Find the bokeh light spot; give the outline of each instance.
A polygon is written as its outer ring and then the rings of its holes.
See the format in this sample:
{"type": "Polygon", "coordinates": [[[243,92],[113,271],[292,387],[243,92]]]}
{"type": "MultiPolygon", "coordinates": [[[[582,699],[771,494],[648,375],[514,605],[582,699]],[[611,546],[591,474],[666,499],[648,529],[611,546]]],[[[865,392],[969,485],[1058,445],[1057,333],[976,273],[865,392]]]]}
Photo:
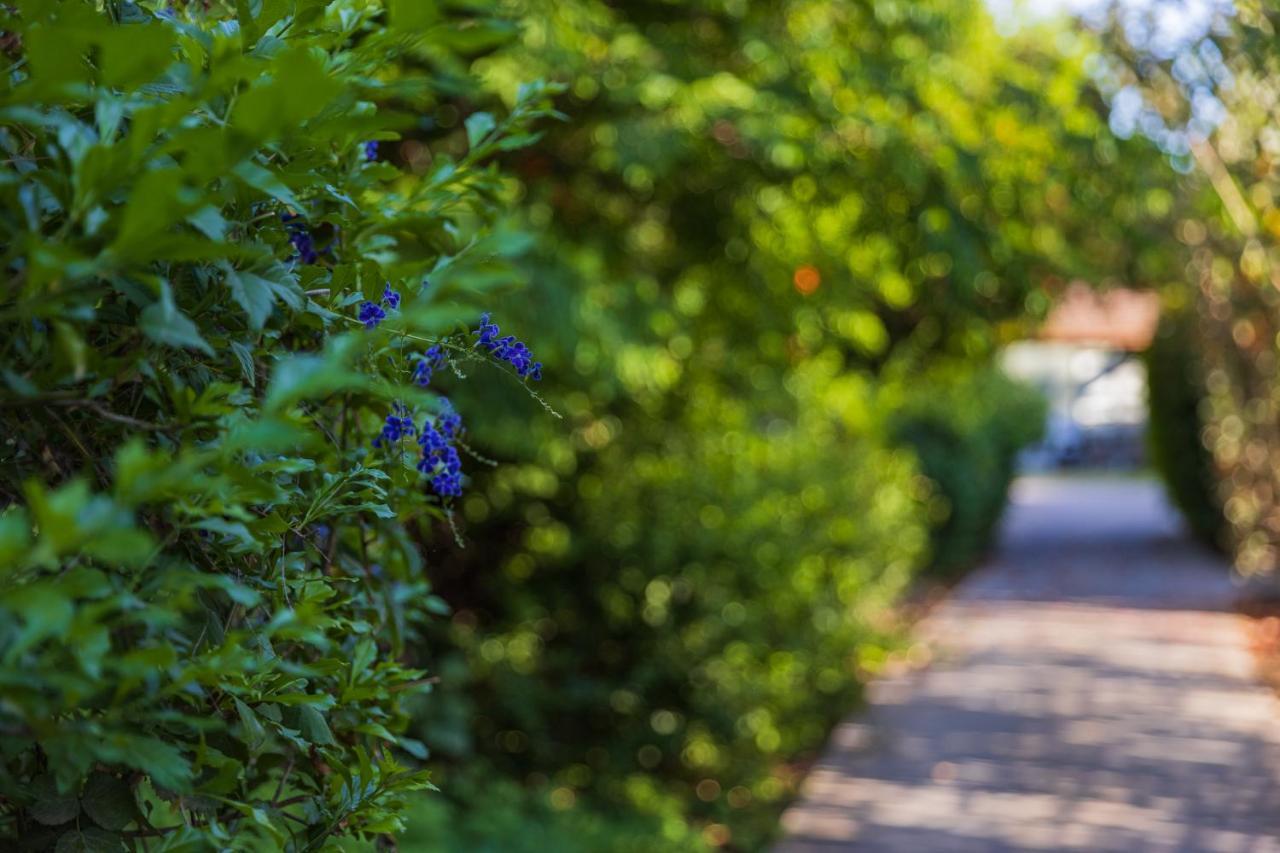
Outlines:
{"type": "Polygon", "coordinates": [[[815,266],[805,264],[796,268],[793,277],[793,283],[796,291],[805,296],[811,295],[818,289],[821,283],[821,274],[815,266]]]}

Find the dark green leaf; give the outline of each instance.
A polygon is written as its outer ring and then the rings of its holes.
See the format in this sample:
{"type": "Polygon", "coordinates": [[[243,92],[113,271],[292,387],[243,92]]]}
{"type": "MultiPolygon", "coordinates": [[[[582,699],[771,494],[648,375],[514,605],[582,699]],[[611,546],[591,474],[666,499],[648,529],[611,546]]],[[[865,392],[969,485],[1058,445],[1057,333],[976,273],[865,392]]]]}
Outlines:
{"type": "Polygon", "coordinates": [[[29,810],[32,817],[40,823],[50,826],[61,825],[74,819],[80,810],[79,802],[74,792],[59,793],[52,776],[46,774],[37,778],[32,785],[32,792],[36,799],[29,810]]]}
{"type": "Polygon", "coordinates": [[[123,839],[117,834],[95,827],[70,830],[59,837],[54,853],[115,853],[125,850],[123,839]]]}
{"type": "Polygon", "coordinates": [[[129,784],[124,780],[105,773],[97,772],[90,776],[81,795],[81,803],[86,814],[102,828],[115,831],[123,829],[138,818],[139,813],[133,792],[129,784]]]}
{"type": "Polygon", "coordinates": [[[312,705],[308,704],[298,705],[299,722],[302,735],[310,742],[324,746],[329,746],[335,743],[330,729],[323,713],[312,705]]]}

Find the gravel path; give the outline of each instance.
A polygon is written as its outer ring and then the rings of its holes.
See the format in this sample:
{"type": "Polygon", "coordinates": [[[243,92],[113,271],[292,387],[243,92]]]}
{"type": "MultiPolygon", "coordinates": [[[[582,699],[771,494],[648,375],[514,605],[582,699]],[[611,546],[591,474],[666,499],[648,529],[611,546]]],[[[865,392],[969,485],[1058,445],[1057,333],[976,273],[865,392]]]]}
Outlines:
{"type": "Polygon", "coordinates": [[[1280,851],[1280,701],[1256,681],[1241,618],[1230,611],[1237,591],[1223,563],[1187,542],[1156,484],[1143,480],[1027,478],[1016,483],[999,553],[919,625],[920,641],[935,662],[923,671],[872,685],[869,709],[835,731],[824,758],[809,775],[804,799],[783,817],[788,837],[775,853],[1055,850],[1124,851],[1280,851]]]}

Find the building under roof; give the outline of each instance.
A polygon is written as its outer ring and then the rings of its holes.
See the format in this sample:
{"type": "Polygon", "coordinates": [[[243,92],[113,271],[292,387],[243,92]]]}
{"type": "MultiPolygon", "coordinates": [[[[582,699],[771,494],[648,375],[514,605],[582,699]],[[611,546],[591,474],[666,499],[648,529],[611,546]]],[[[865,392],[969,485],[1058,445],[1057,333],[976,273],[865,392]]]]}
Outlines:
{"type": "Polygon", "coordinates": [[[1159,297],[1154,292],[1120,288],[1097,290],[1083,283],[1072,283],[1058,299],[1036,337],[1041,340],[1102,347],[1138,353],[1149,346],[1155,334],[1159,313],[1159,297]]]}

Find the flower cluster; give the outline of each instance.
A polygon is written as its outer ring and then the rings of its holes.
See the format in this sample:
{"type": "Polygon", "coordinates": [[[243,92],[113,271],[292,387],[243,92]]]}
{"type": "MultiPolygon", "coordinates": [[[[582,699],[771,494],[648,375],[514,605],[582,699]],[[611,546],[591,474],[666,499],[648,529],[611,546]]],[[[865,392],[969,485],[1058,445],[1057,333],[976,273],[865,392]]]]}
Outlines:
{"type": "Polygon", "coordinates": [[[442,411],[433,425],[430,419],[424,421],[418,440],[423,453],[416,469],[430,477],[429,484],[433,491],[441,497],[455,497],[462,494],[460,457],[454,444],[461,430],[461,418],[444,399],[442,411]]]}
{"type": "Polygon", "coordinates": [[[541,380],[542,363],[533,360],[533,354],[525,344],[511,335],[499,338],[500,327],[490,321],[490,314],[486,313],[481,318],[479,327],[471,333],[477,337],[475,345],[491,354],[494,358],[505,361],[513,366],[520,377],[541,380]]]}
{"type": "Polygon", "coordinates": [[[373,440],[373,447],[378,448],[397,443],[405,436],[413,436],[416,432],[412,418],[407,408],[401,402],[395,402],[393,406],[392,412],[386,416],[384,425],[378,437],[373,440]]]}
{"type": "Polygon", "coordinates": [[[363,152],[364,156],[367,161],[375,161],[378,156],[379,143],[376,141],[368,141],[363,144],[363,152]]]}
{"type": "Polygon", "coordinates": [[[380,302],[376,303],[368,300],[361,302],[358,311],[357,318],[368,330],[376,327],[386,318],[388,310],[398,310],[401,299],[400,294],[388,285],[386,285],[380,302]]]}
{"type": "Polygon", "coordinates": [[[318,261],[319,255],[315,248],[313,239],[310,233],[302,222],[300,215],[289,213],[283,213],[280,220],[285,224],[289,235],[288,239],[293,246],[298,260],[305,264],[313,264],[318,261]]]}
{"type": "Polygon", "coordinates": [[[455,444],[462,432],[462,419],[447,399],[441,399],[441,412],[434,418],[425,418],[420,429],[415,428],[412,415],[404,404],[396,401],[379,434],[372,443],[375,448],[388,448],[399,443],[406,437],[416,435],[422,453],[416,467],[419,472],[428,475],[430,488],[441,497],[456,497],[462,494],[462,477],[460,457],[455,444]]]}
{"type": "Polygon", "coordinates": [[[386,305],[389,310],[398,310],[401,300],[401,295],[387,284],[384,287],[384,291],[382,297],[382,302],[386,305]]]}
{"type": "Polygon", "coordinates": [[[437,344],[430,347],[418,362],[413,373],[413,380],[419,387],[426,387],[430,384],[434,371],[441,369],[445,363],[445,356],[441,346],[437,344]]]}

